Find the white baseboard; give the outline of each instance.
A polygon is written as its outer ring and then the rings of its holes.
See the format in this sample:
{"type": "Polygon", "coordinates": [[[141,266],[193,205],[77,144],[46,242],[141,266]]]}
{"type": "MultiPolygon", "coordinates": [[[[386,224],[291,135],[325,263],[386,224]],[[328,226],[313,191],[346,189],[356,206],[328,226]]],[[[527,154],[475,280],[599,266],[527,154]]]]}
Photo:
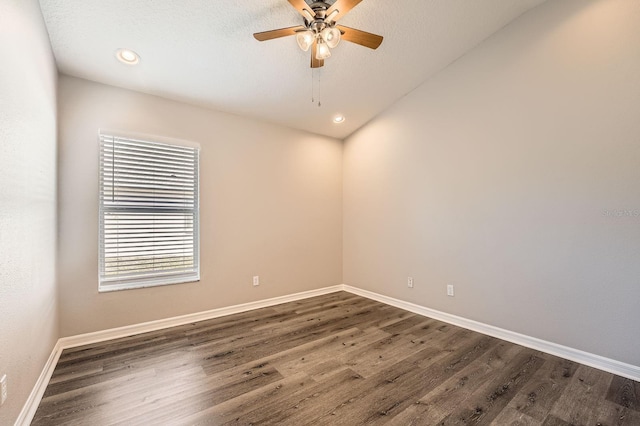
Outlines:
{"type": "Polygon", "coordinates": [[[383,295],[343,284],[343,290],[358,295],[428,317],[494,337],[543,352],[576,362],[640,382],[640,367],[558,344],[475,321],[383,295]]]}
{"type": "Polygon", "coordinates": [[[314,290],[308,291],[252,302],[185,315],[137,324],[67,337],[61,338],[60,340],[62,348],[65,349],[149,332],[186,324],[202,321],[276,305],[308,298],[343,290],[343,285],[337,285],[314,290]]]}
{"type": "Polygon", "coordinates": [[[342,285],[328,287],[252,302],[169,318],[73,336],[61,338],[57,342],[14,426],[28,426],[32,421],[61,354],[64,349],[96,343],[177,326],[244,312],[331,293],[344,290],[342,285]]]}
{"type": "Polygon", "coordinates": [[[17,426],[28,426],[31,422],[48,384],[57,362],[64,349],[100,342],[186,324],[244,312],[340,291],[345,291],[441,321],[560,357],[640,382],[640,367],[525,335],[411,303],[347,285],[343,284],[334,286],[237,305],[165,319],[62,338],[58,340],[15,424],[17,426]]]}
{"type": "Polygon", "coordinates": [[[28,426],[31,422],[35,414],[51,377],[55,368],[62,351],[60,344],[60,340],[58,340],[53,349],[39,377],[15,423],[16,426],[28,426]]]}

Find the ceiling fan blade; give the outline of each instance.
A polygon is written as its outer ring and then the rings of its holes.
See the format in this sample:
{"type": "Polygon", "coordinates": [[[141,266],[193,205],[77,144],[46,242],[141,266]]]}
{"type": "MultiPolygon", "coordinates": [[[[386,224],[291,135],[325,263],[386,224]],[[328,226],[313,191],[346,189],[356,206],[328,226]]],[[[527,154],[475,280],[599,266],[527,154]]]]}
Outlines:
{"type": "Polygon", "coordinates": [[[312,10],[307,3],[303,0],[288,0],[291,5],[306,19],[310,19],[309,18],[308,12],[311,16],[311,17],[315,16],[315,15],[312,10]],[[304,12],[306,9],[307,13],[304,12]]]}
{"type": "Polygon", "coordinates": [[[314,41],[314,42],[311,49],[311,68],[319,68],[323,66],[324,64],[324,60],[316,58],[317,50],[317,41],[314,41]]]}
{"type": "Polygon", "coordinates": [[[258,33],[254,33],[254,37],[259,41],[265,41],[277,38],[288,36],[295,35],[297,30],[303,30],[306,28],[303,26],[295,26],[291,27],[262,32],[258,33]]]}
{"type": "Polygon", "coordinates": [[[326,14],[327,16],[337,10],[338,12],[332,16],[332,21],[336,21],[360,3],[363,0],[337,0],[332,6],[327,9],[326,14]]]}
{"type": "Polygon", "coordinates": [[[347,27],[340,25],[335,25],[342,33],[342,40],[344,40],[364,46],[373,49],[377,49],[383,41],[383,37],[378,35],[355,29],[347,27]]]}

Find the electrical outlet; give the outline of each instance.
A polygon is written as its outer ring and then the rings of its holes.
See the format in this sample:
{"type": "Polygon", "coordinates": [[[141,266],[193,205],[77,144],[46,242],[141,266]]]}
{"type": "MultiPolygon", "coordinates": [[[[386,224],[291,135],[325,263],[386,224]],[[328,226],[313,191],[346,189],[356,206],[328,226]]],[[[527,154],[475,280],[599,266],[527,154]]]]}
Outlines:
{"type": "Polygon", "coordinates": [[[259,281],[259,276],[253,276],[253,286],[259,286],[260,282],[259,281]]]}
{"type": "Polygon", "coordinates": [[[414,282],[413,277],[408,277],[407,280],[407,285],[409,288],[413,288],[414,286],[414,282]]]}
{"type": "Polygon", "coordinates": [[[7,388],[7,377],[5,373],[0,380],[0,405],[4,404],[6,400],[8,395],[7,388]]]}
{"type": "Polygon", "coordinates": [[[454,286],[452,285],[447,285],[447,296],[453,297],[454,295],[454,286]]]}

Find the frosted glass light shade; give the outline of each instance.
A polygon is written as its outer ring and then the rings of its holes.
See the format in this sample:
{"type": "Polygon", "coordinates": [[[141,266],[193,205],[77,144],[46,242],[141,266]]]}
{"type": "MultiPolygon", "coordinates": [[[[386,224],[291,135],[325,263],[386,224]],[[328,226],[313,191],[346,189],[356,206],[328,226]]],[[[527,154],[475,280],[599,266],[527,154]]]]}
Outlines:
{"type": "Polygon", "coordinates": [[[305,31],[301,31],[296,34],[296,40],[300,48],[304,51],[308,51],[313,43],[314,39],[314,33],[310,29],[305,31]]]}
{"type": "Polygon", "coordinates": [[[322,38],[318,38],[317,44],[316,59],[321,60],[328,59],[331,55],[331,53],[328,44],[324,42],[322,38]]]}
{"type": "Polygon", "coordinates": [[[339,43],[341,39],[341,33],[339,29],[335,27],[327,27],[321,32],[321,36],[330,48],[335,48],[339,43]]]}

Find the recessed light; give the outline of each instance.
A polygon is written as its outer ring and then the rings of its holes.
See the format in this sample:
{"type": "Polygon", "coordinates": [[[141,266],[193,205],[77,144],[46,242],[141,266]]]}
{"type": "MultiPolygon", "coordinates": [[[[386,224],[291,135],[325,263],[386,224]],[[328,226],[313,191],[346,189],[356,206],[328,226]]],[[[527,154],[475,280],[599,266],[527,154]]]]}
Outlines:
{"type": "Polygon", "coordinates": [[[346,118],[342,115],[338,115],[334,117],[333,120],[334,123],[339,124],[344,122],[346,118]]]}
{"type": "Polygon", "coordinates": [[[122,62],[130,65],[134,65],[138,63],[140,59],[139,55],[135,52],[129,49],[123,48],[117,50],[116,57],[122,62]]]}

